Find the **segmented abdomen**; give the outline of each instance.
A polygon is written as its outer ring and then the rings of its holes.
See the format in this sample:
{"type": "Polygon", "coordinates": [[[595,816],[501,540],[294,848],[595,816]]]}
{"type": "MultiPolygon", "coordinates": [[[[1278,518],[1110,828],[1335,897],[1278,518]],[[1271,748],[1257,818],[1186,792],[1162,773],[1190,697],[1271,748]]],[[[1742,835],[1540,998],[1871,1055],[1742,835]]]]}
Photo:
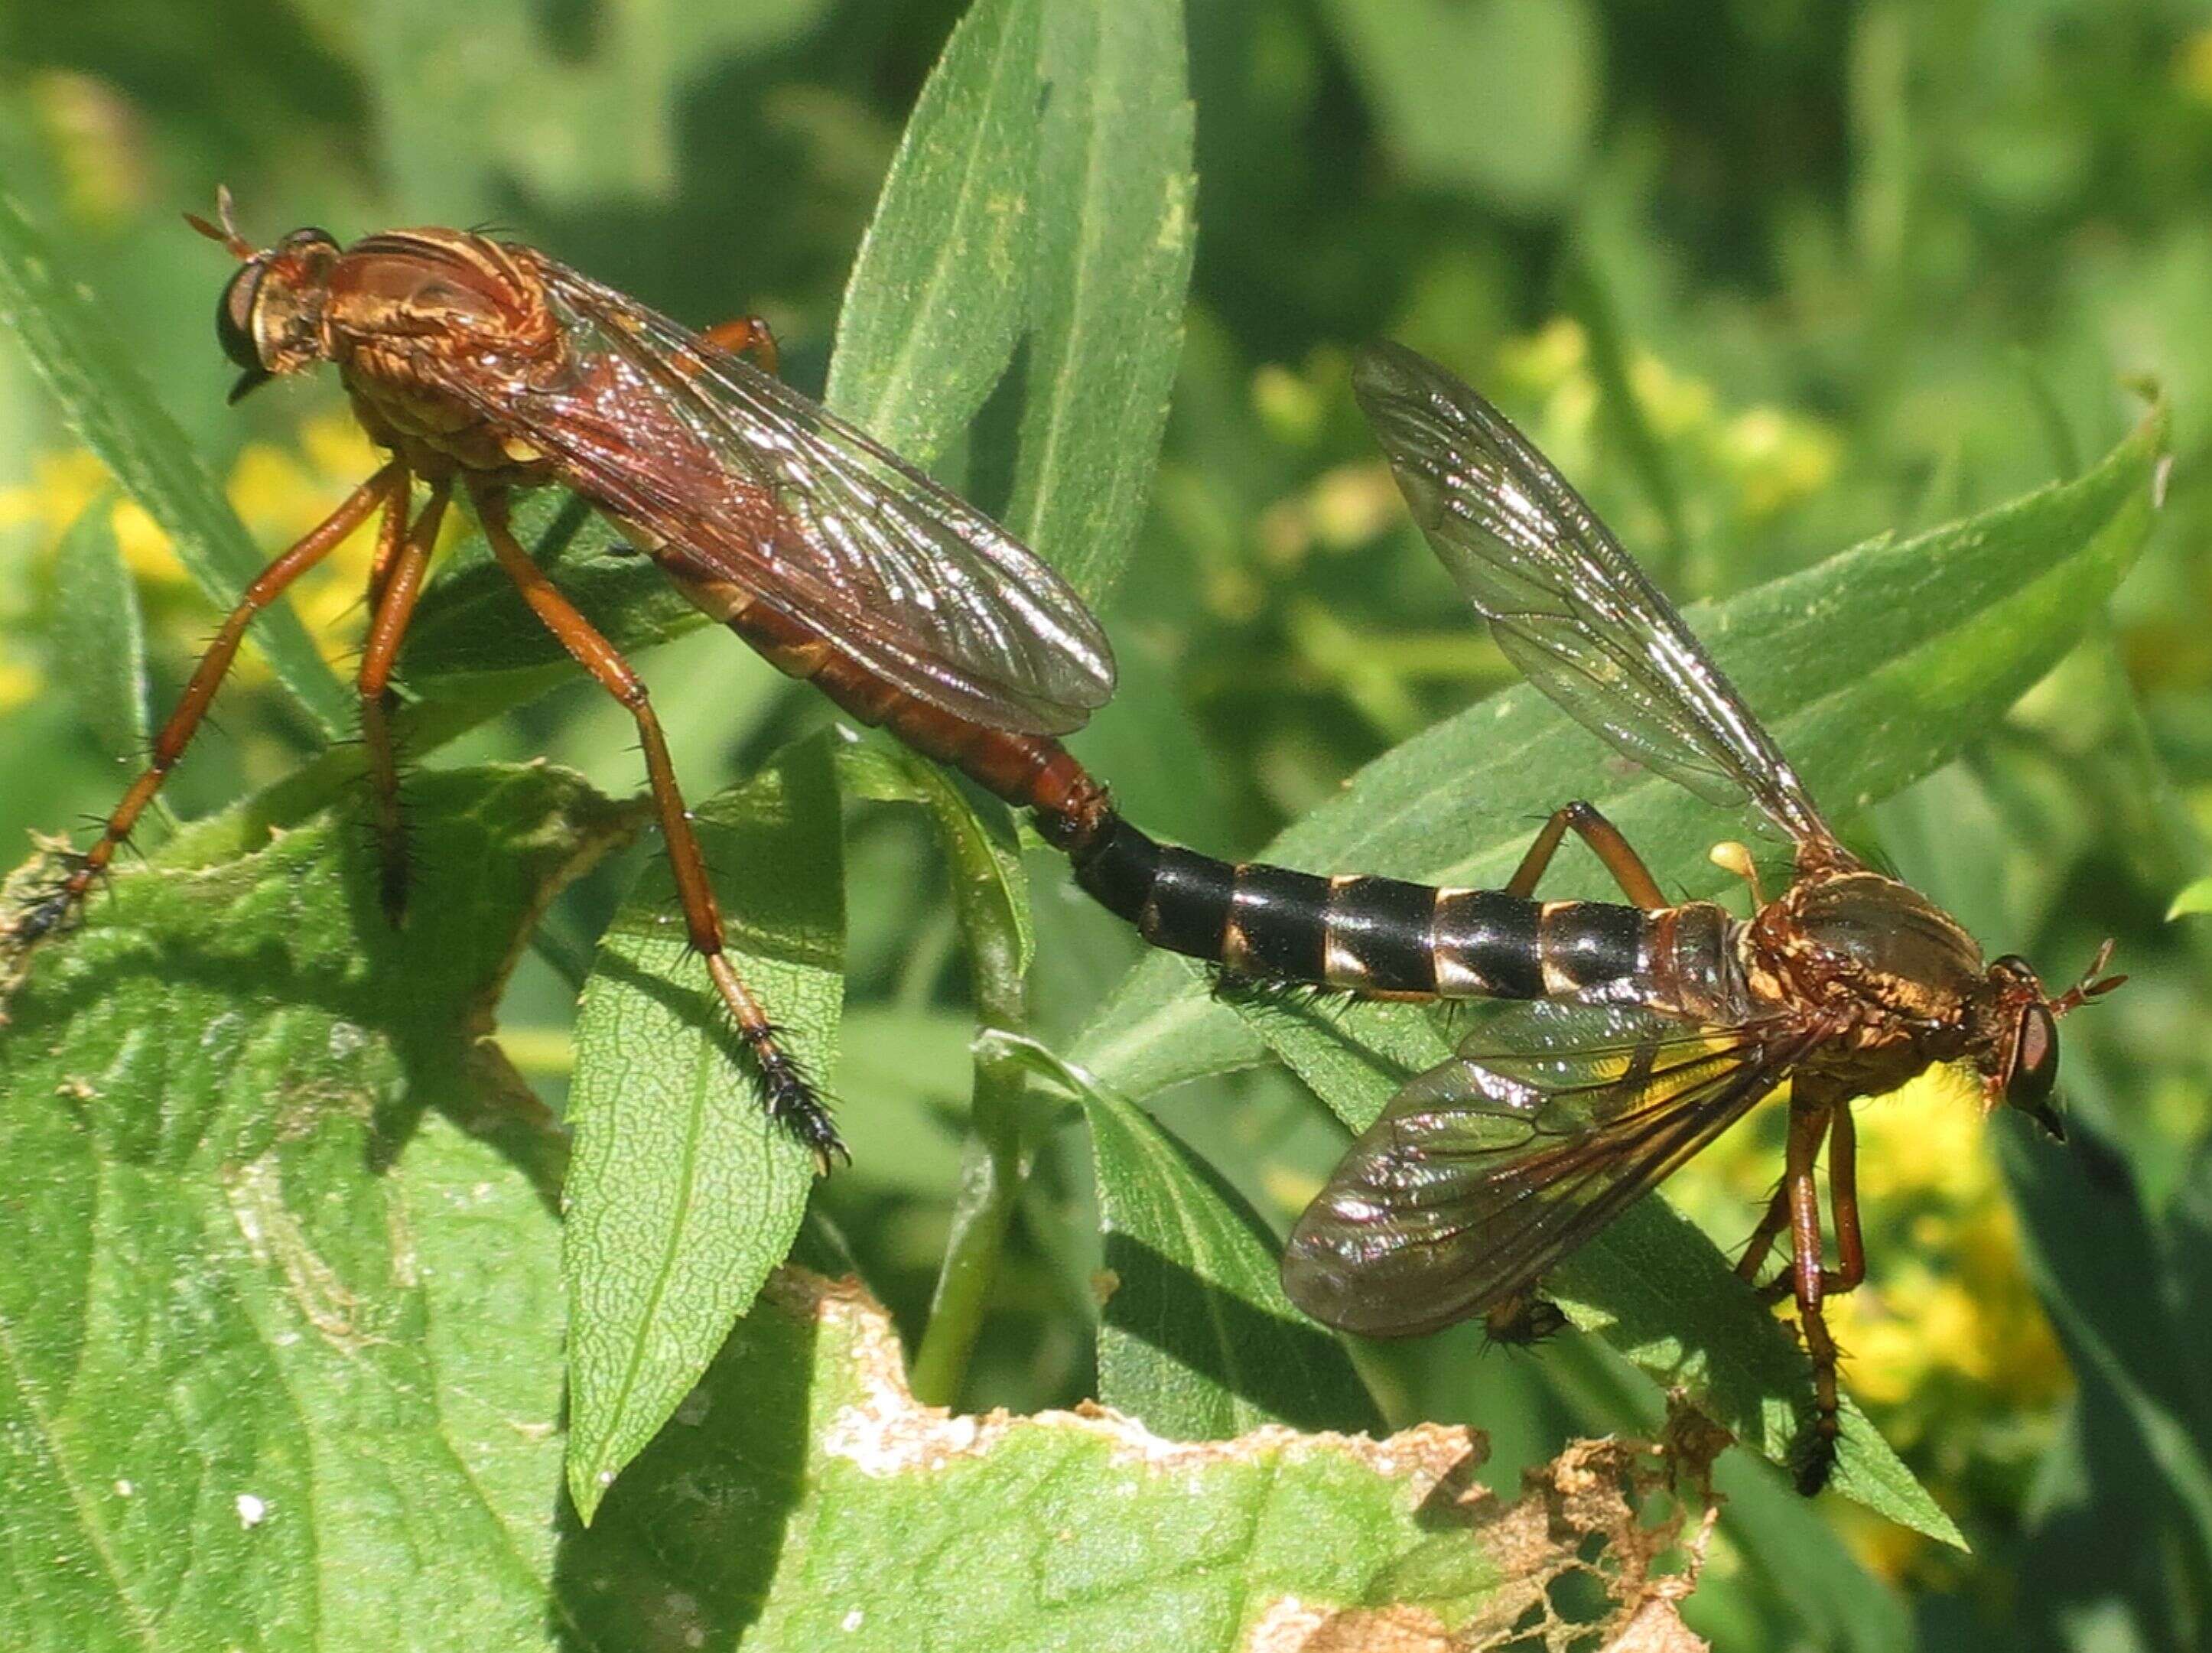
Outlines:
{"type": "Polygon", "coordinates": [[[1316,983],[1368,994],[1523,999],[1564,994],[1633,976],[1645,951],[1647,916],[1631,907],[1590,902],[1540,902],[1492,890],[1443,889],[1378,877],[1324,878],[1266,865],[1235,865],[1155,841],[1117,816],[1110,816],[1074,854],[1078,881],[1106,907],[1133,922],[1152,945],[1220,963],[1235,973],[1273,980],[1316,983]]]}

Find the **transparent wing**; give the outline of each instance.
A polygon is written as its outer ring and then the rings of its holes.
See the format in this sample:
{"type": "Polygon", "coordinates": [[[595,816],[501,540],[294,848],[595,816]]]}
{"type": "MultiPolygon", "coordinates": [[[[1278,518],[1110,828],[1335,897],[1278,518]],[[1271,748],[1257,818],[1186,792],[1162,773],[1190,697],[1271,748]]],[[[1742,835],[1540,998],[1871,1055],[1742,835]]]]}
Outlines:
{"type": "Polygon", "coordinates": [[[1701,1031],[1636,1010],[1536,1002],[1504,1010],[1468,1036],[1455,1057],[1412,1080],[1352,1146],[1292,1231],[1281,1266],[1291,1300],[1317,1321],[1378,1337],[1421,1334],[1489,1310],[1535,1285],[1545,1273],[1703,1147],[1779,1083],[1814,1041],[1769,1027],[1701,1031]]]}
{"type": "Polygon", "coordinates": [[[526,248],[508,249],[534,261],[574,348],[577,371],[568,381],[526,392],[491,411],[510,426],[524,422],[580,493],[682,550],[685,562],[794,619],[894,685],[969,720],[1024,732],[1066,733],[1110,696],[1115,676],[1111,651],[1095,617],[1057,573],[1000,526],[857,429],[776,380],[633,301],[526,248]]]}
{"type": "Polygon", "coordinates": [[[1354,388],[1421,530],[1516,666],[1565,710],[1635,759],[1718,804],[1749,797],[1796,840],[1833,849],[1835,838],[1790,764],[1667,601],[1565,480],[1492,406],[1449,373],[1405,347],[1386,343],[1364,350],[1354,373],[1354,388]]]}

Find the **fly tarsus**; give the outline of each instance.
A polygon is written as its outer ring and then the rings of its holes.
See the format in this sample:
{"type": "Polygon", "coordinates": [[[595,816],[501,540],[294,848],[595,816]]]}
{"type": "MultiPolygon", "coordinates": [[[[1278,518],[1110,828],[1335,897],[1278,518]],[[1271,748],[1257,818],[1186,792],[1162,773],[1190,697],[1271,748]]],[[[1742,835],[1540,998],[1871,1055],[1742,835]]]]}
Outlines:
{"type": "Polygon", "coordinates": [[[1790,1467],[1794,1486],[1800,1495],[1811,1498],[1824,1490],[1832,1475],[1838,1458],[1839,1425],[1836,1413],[1816,1410],[1815,1414],[1792,1448],[1790,1467]]]}
{"type": "Polygon", "coordinates": [[[744,1030],[764,1085],[764,1104],[768,1115],[811,1152],[819,1175],[829,1175],[836,1161],[849,1165],[853,1158],[834,1126],[829,1104],[793,1056],[779,1043],[774,1027],[744,1030]]]}
{"type": "Polygon", "coordinates": [[[1352,991],[1321,982],[1255,974],[1217,963],[1208,966],[1212,996],[1224,1004],[1259,1008],[1272,1008],[1291,1013],[1329,1012],[1344,1007],[1358,997],[1352,991]]]}
{"type": "Polygon", "coordinates": [[[40,837],[36,856],[8,880],[7,888],[0,893],[0,1024],[4,1024],[6,1003],[28,972],[30,955],[40,944],[73,930],[82,919],[84,903],[91,886],[108,876],[106,864],[61,841],[40,837]]]}
{"type": "Polygon", "coordinates": [[[1521,1349],[1531,1348],[1555,1336],[1568,1326],[1567,1317],[1559,1308],[1533,1287],[1512,1295],[1492,1309],[1485,1319],[1485,1344],[1521,1349]]]}

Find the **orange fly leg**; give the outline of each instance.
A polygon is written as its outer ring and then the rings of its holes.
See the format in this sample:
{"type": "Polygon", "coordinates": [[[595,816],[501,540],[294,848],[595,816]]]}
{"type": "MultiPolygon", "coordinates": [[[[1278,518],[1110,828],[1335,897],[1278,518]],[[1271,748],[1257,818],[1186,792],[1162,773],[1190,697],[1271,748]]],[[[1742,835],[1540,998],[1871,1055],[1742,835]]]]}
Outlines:
{"type": "Polygon", "coordinates": [[[380,902],[387,921],[396,929],[404,920],[409,879],[409,863],[392,719],[398,702],[389,686],[398,653],[420,595],[451,490],[449,479],[433,483],[428,499],[409,532],[394,536],[392,522],[404,523],[410,496],[403,485],[388,507],[379,555],[385,566],[371,575],[375,607],[357,681],[362,734],[368,757],[373,826],[380,856],[380,902]],[[397,546],[387,562],[382,556],[386,540],[397,546]]]}
{"type": "Polygon", "coordinates": [[[765,1085],[767,1109],[813,1152],[820,1170],[826,1173],[834,1157],[847,1157],[825,1106],[778,1039],[764,1008],[739,978],[726,957],[723,924],[699,843],[682,799],[662,732],[643,682],[620,653],[554,586],[510,532],[503,489],[471,480],[471,496],[494,553],[534,613],[584,669],[631,713],[638,729],[666,850],[693,948],[704,957],[711,978],[759,1067],[765,1085]]]}
{"type": "Polygon", "coordinates": [[[1788,1276],[1799,1314],[1802,1335],[1813,1367],[1815,1408],[1811,1429],[1797,1455],[1796,1486],[1808,1497],[1822,1489],[1833,1468],[1839,1431],[1837,1347],[1826,1323],[1822,1304],[1826,1282],[1817,1178],[1817,1159],[1821,1139],[1830,1124],[1831,1103],[1808,1094],[1802,1085],[1792,1097],[1785,1171],[1792,1252],[1788,1276]]]}
{"type": "Polygon", "coordinates": [[[1838,1267],[1824,1274],[1824,1291],[1831,1296],[1856,1291],[1866,1276],[1866,1261],[1856,1199],[1856,1127],[1848,1100],[1842,1100],[1832,1108],[1829,1152],[1829,1187],[1832,1213],[1836,1231],[1838,1267]]]}
{"type": "Polygon", "coordinates": [[[705,330],[702,337],[709,344],[732,355],[750,356],[763,370],[772,375],[780,374],[780,350],[769,325],[763,317],[749,316],[715,325],[705,330]]]}
{"type": "Polygon", "coordinates": [[[1747,1282],[1754,1285],[1775,1241],[1789,1223],[1790,1206],[1787,1181],[1777,1187],[1767,1207],[1736,1266],[1736,1273],[1747,1282]]]}
{"type": "Polygon", "coordinates": [[[404,474],[395,461],[363,483],[321,523],[264,568],[246,589],[198,662],[176,708],[155,739],[149,765],[133,782],[105,823],[99,838],[88,850],[70,858],[69,871],[52,890],[17,916],[4,939],[11,951],[28,947],[74,921],[91,886],[102,877],[192,738],[230,667],[251,620],[303,574],[322,561],[385,501],[404,474]]]}
{"type": "Polygon", "coordinates": [[[1602,813],[1587,801],[1576,800],[1553,812],[1504,888],[1507,894],[1522,897],[1532,896],[1536,884],[1562,842],[1566,830],[1571,828],[1589,846],[1634,905],[1650,912],[1669,906],[1650,870],[1620,832],[1602,813]]]}
{"type": "Polygon", "coordinates": [[[386,501],[379,529],[378,541],[366,585],[366,607],[372,619],[382,605],[385,589],[403,544],[408,523],[408,510],[411,501],[412,477],[402,461],[398,478],[386,501]]]}

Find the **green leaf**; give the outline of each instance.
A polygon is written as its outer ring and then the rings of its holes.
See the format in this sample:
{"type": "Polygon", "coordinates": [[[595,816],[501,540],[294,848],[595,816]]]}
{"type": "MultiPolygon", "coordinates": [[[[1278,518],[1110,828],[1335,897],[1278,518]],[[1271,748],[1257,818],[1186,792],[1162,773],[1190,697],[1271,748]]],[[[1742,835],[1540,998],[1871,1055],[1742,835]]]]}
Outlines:
{"type": "Polygon", "coordinates": [[[2169,921],[2185,917],[2201,915],[2212,912],[2212,874],[2188,884],[2175,896],[2166,915],[2169,921]]]}
{"type": "MultiPolygon", "coordinates": [[[[88,290],[60,271],[49,246],[9,199],[0,195],[0,320],[14,331],[75,434],[107,465],[118,482],[171,538],[179,560],[210,599],[227,611],[270,557],[256,547],[198,453],[122,350],[123,329],[104,313],[88,290]]],[[[351,730],[355,706],[290,607],[281,602],[256,620],[248,635],[281,682],[329,737],[351,730]]]]}
{"type": "Polygon", "coordinates": [[[1601,77],[1600,27],[1585,3],[1524,5],[1511,0],[1332,0],[1327,8],[1392,149],[1413,177],[1428,185],[1472,191],[1510,208],[1532,210],[1557,206],[1583,170],[1598,112],[1601,77]]]}
{"type": "Polygon", "coordinates": [[[482,1037],[526,927],[555,889],[629,830],[629,817],[561,771],[532,767],[423,774],[410,787],[420,862],[416,905],[403,934],[385,928],[365,835],[342,816],[316,821],[214,867],[125,872],[77,934],[43,950],[0,1037],[0,1211],[36,1266],[0,1269],[1,1643],[12,1649],[536,1647],[545,1644],[553,1541],[545,1517],[558,1478],[560,1305],[550,1194],[560,1149],[540,1109],[482,1037]]]}
{"type": "Polygon", "coordinates": [[[825,402],[915,464],[928,464],[967,425],[1004,371],[1027,317],[1030,279],[1030,198],[1035,168],[1041,0],[979,0],[956,27],[911,113],[846,289],[825,402]]]}
{"type": "MultiPolygon", "coordinates": [[[[570,1303],[568,1486],[587,1522],[615,1476],[668,1419],[796,1236],[817,1172],[810,1152],[767,1115],[757,1068],[736,1036],[699,957],[690,949],[665,862],[648,868],[605,937],[579,1010],[569,1116],[577,1143],[565,1190],[564,1261],[570,1303]]],[[[731,963],[769,1012],[803,1070],[818,1078],[831,1072],[842,992],[842,827],[827,735],[790,747],[761,775],[693,811],[723,905],[731,963]]]]}
{"type": "Polygon", "coordinates": [[[1105,1264],[1109,1279],[1098,1337],[1099,1399],[1163,1436],[1179,1440],[1223,1439],[1269,1422],[1382,1433],[1381,1419],[1340,1344],[1293,1310],[1279,1285],[1275,1239],[1246,1201],[1160,1125],[1111,1092],[1088,1087],[1080,1093],[1090,1126],[1105,1232],[1105,1264]]]}
{"type": "Polygon", "coordinates": [[[562,1580],[586,1645],[628,1646],[650,1625],[669,1645],[910,1653],[1109,1649],[1117,1653],[1218,1653],[1285,1646],[1492,1645],[1586,1553],[1613,1625],[1638,1607],[1671,1624],[1672,1609],[1615,1575],[1611,1544],[1635,1533],[1640,1449],[1621,1442],[1575,1446],[1512,1505],[1468,1487],[1485,1444],[1467,1431],[1431,1425],[1377,1442],[1270,1429],[1231,1441],[1179,1446],[1108,1410],[962,1418],[913,1402],[888,1320],[858,1291],[787,1269],[733,1335],[674,1425],[648,1448],[611,1494],[591,1534],[563,1556],[562,1580]]]}
{"type": "Polygon", "coordinates": [[[56,673],[106,751],[122,761],[143,762],[149,738],[144,634],[136,586],[125,565],[112,526],[112,496],[103,493],[82,512],[57,549],[53,642],[57,658],[66,668],[56,673]]]}
{"type": "Polygon", "coordinates": [[[997,800],[987,800],[981,813],[945,772],[904,751],[849,746],[840,755],[848,786],[859,797],[917,802],[930,813],[950,866],[956,915],[969,953],[979,1037],[974,1054],[969,1127],[947,1240],[925,1338],[915,1358],[916,1393],[949,1403],[958,1397],[994,1284],[1024,1168],[1026,1072],[1016,1054],[981,1040],[980,1034],[1025,1035],[1027,1025],[1025,979],[1035,946],[1026,878],[1011,815],[997,800]]]}
{"type": "MultiPolygon", "coordinates": [[[[526,608],[477,531],[472,531],[424,596],[404,648],[400,671],[407,688],[426,701],[478,710],[485,716],[576,676],[577,667],[564,648],[526,608]]],[[[650,560],[629,550],[581,501],[550,488],[532,492],[517,501],[514,521],[517,538],[609,640],[625,653],[641,650],[709,623],[708,617],[686,600],[650,560]]]]}
{"type": "MultiPolygon", "coordinates": [[[[520,197],[570,214],[620,201],[673,202],[683,163],[678,127],[687,92],[730,59],[763,51],[799,35],[827,9],[826,0],[749,0],[744,5],[700,6],[684,0],[630,0],[593,15],[588,28],[556,29],[545,10],[524,0],[483,0],[459,8],[431,0],[380,0],[374,7],[338,9],[344,23],[360,27],[359,62],[374,92],[380,180],[409,208],[409,222],[476,223],[520,197]]],[[[743,191],[732,189],[727,210],[744,210],[743,191]]]]}
{"type": "Polygon", "coordinates": [[[1008,528],[1048,556],[1080,593],[1095,601],[1109,592],[1127,562],[1150,488],[1182,343],[1182,313],[1195,240],[1193,113],[1187,90],[1181,7],[1171,0],[1053,0],[1043,21],[1044,100],[1038,143],[1033,293],[1035,313],[1008,528]]]}
{"type": "Polygon", "coordinates": [[[1034,957],[1035,940],[1027,878],[1012,813],[997,800],[972,798],[945,770],[903,748],[847,744],[836,752],[840,780],[852,796],[873,801],[912,803],[927,810],[950,864],[953,896],[963,933],[974,946],[998,956],[977,963],[1018,989],[1034,957]]]}
{"type": "MultiPolygon", "coordinates": [[[[2161,407],[2084,477],[1905,541],[1876,540],[1717,605],[1693,606],[1686,618],[1835,817],[1844,817],[1942,766],[2063,656],[2136,558],[2153,517],[2153,477],[2166,446],[2166,414],[2161,407]]],[[[1316,870],[1386,874],[1495,888],[1510,874],[1539,822],[1562,801],[1594,801],[1637,847],[1665,889],[1706,896],[1733,882],[1705,860],[1711,844],[1752,825],[1624,761],[1524,684],[1478,703],[1367,765],[1339,795],[1279,836],[1265,859],[1316,870]]],[[[1155,956],[1133,970],[1071,1054],[1102,1081],[1132,1096],[1256,1061],[1263,1047],[1186,961],[1155,956]]],[[[1562,857],[1547,894],[1618,895],[1583,857],[1562,857]]]]}

